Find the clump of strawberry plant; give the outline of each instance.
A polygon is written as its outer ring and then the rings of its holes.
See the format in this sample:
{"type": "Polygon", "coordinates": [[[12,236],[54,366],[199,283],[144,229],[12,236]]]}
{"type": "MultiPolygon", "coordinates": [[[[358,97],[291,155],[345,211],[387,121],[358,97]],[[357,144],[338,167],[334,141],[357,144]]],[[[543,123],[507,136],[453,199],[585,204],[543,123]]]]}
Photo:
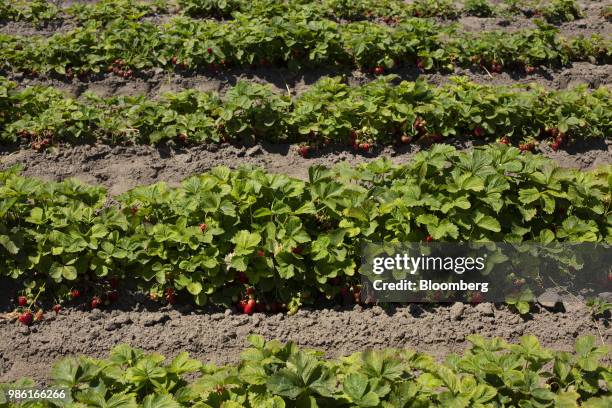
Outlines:
{"type": "Polygon", "coordinates": [[[249,335],[250,347],[244,351],[238,364],[227,366],[204,365],[183,353],[168,361],[158,354],[149,354],[122,344],[111,351],[108,359],[101,360],[84,357],[64,359],[54,365],[52,386],[68,388],[72,402],[88,405],[94,399],[107,405],[138,406],[214,406],[255,408],[265,406],[348,406],[371,407],[480,406],[568,406],[605,407],[612,401],[609,394],[611,370],[604,362],[611,352],[609,347],[597,344],[593,336],[577,338],[573,352],[557,352],[542,347],[534,335],[524,335],[514,345],[498,338],[487,339],[476,335],[468,336],[469,348],[460,355],[451,355],[439,363],[433,356],[409,350],[364,350],[339,359],[326,359],[323,352],[299,349],[295,343],[283,344],[277,340],[267,341],[259,335],[249,335]],[[125,379],[118,381],[110,373],[125,372],[125,379]],[[141,375],[144,366],[154,377],[141,375]]]}
{"type": "MultiPolygon", "coordinates": [[[[330,169],[319,166],[311,168],[308,182],[251,168],[232,170],[221,167],[185,180],[180,187],[171,188],[162,183],[139,187],[115,198],[118,206],[108,206],[105,190],[71,181],[51,183],[20,177],[15,169],[0,173],[0,248],[0,275],[24,282],[32,293],[44,287],[50,297],[90,303],[90,307],[101,307],[116,300],[117,281],[127,275],[143,291],[171,304],[178,299],[203,304],[236,305],[249,288],[257,288],[255,301],[263,305],[284,304],[287,308],[336,298],[343,287],[355,287],[362,243],[370,242],[403,241],[462,241],[609,242],[607,223],[610,212],[609,168],[596,173],[556,168],[548,159],[500,143],[468,152],[459,152],[447,145],[435,145],[428,151],[418,153],[410,164],[397,166],[384,159],[354,168],[345,165],[330,169]]],[[[430,122],[420,118],[409,125],[425,129],[430,122]]]]}
{"type": "Polygon", "coordinates": [[[495,10],[488,0],[467,0],[464,4],[463,8],[467,15],[481,17],[491,17],[495,14],[495,10]]]}

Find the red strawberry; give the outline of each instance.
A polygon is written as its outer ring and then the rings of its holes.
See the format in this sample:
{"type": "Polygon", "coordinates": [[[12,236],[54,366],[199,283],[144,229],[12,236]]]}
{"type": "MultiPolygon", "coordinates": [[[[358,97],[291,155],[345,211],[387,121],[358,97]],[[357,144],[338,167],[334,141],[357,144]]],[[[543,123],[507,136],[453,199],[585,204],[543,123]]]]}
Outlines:
{"type": "Polygon", "coordinates": [[[482,303],[484,300],[484,295],[483,297],[482,293],[474,293],[471,298],[471,302],[475,304],[480,303],[482,303]]]}
{"type": "Polygon", "coordinates": [[[250,283],[248,278],[244,272],[237,272],[236,277],[239,283],[246,284],[250,283]]]}
{"type": "Polygon", "coordinates": [[[184,133],[180,133],[178,137],[180,141],[184,143],[187,142],[188,138],[188,136],[184,133]]]}
{"type": "Polygon", "coordinates": [[[80,296],[80,291],[77,289],[73,289],[72,291],[71,289],[70,295],[72,298],[73,299],[79,298],[80,296]]]}
{"type": "Polygon", "coordinates": [[[485,133],[483,128],[479,126],[475,127],[473,132],[476,137],[480,137],[484,136],[484,132],[485,133]]]}
{"type": "Polygon", "coordinates": [[[55,304],[52,309],[56,314],[59,314],[62,308],[61,305],[57,304],[55,304]]]}
{"type": "Polygon", "coordinates": [[[509,145],[510,143],[509,138],[507,136],[503,136],[500,140],[501,145],[502,144],[509,145]]]}
{"type": "Polygon", "coordinates": [[[533,74],[535,72],[536,68],[532,66],[526,66],[525,69],[526,73],[529,74],[533,74]]]}
{"type": "Polygon", "coordinates": [[[384,68],[382,66],[378,66],[374,68],[374,74],[376,75],[380,75],[384,74],[384,68]]]}
{"type": "Polygon", "coordinates": [[[255,300],[253,299],[251,299],[247,301],[245,306],[244,307],[244,313],[249,315],[253,313],[257,304],[255,300]]]}
{"type": "Polygon", "coordinates": [[[424,240],[426,241],[424,242],[430,242],[434,241],[434,239],[431,235],[427,235],[424,240]]]}
{"type": "Polygon", "coordinates": [[[307,146],[300,146],[298,152],[299,150],[299,154],[304,158],[305,158],[308,156],[309,152],[309,147],[307,146]]]}
{"type": "Polygon", "coordinates": [[[165,291],[166,298],[170,303],[170,299],[175,299],[175,295],[176,296],[174,288],[170,287],[167,287],[165,291]]]}
{"type": "Polygon", "coordinates": [[[264,257],[265,255],[265,251],[263,249],[259,249],[257,252],[257,256],[260,257],[264,257]]]}
{"type": "Polygon", "coordinates": [[[558,150],[560,146],[559,147],[559,142],[558,144],[555,140],[555,142],[551,143],[551,147],[553,151],[557,151],[558,150]]]}
{"type": "Polygon", "coordinates": [[[303,249],[299,246],[292,248],[292,253],[298,255],[302,253],[303,249]]]}
{"type": "Polygon", "coordinates": [[[361,143],[360,145],[359,143],[359,148],[364,151],[368,151],[370,148],[371,147],[369,143],[361,143]]]}
{"type": "Polygon", "coordinates": [[[115,302],[119,299],[119,295],[117,291],[114,290],[107,293],[107,298],[110,303],[114,303],[115,302]]]}
{"type": "Polygon", "coordinates": [[[199,225],[199,227],[202,233],[204,233],[207,229],[207,224],[205,223],[203,223],[199,225]]]}
{"type": "Polygon", "coordinates": [[[254,288],[250,287],[249,286],[246,290],[246,294],[249,295],[254,295],[255,291],[254,288]]]}
{"type": "Polygon", "coordinates": [[[208,48],[207,50],[208,54],[212,54],[213,52],[212,48],[208,48]]]}
{"type": "Polygon", "coordinates": [[[27,326],[31,325],[33,322],[34,318],[33,314],[29,311],[22,313],[18,318],[19,321],[23,324],[27,326]]]}
{"type": "Polygon", "coordinates": [[[177,63],[177,57],[175,56],[173,56],[171,60],[171,63],[174,65],[178,64],[177,63]]]}
{"type": "Polygon", "coordinates": [[[102,301],[98,296],[94,296],[91,301],[91,308],[94,309],[98,308],[102,305],[102,301]]]}
{"type": "Polygon", "coordinates": [[[25,296],[19,296],[18,299],[18,304],[20,307],[24,307],[28,304],[27,299],[25,296]]]}

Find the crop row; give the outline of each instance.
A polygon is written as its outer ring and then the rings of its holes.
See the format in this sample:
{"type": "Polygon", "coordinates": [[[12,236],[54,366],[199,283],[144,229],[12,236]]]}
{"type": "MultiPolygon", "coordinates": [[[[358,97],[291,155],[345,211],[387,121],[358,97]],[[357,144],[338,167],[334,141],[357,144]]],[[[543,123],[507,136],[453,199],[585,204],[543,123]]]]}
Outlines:
{"type": "Polygon", "coordinates": [[[371,22],[355,22],[342,24],[296,12],[272,18],[239,16],[233,20],[224,22],[177,17],[162,26],[149,22],[118,19],[106,25],[93,21],[68,32],[55,34],[49,38],[0,34],[0,69],[7,71],[23,71],[33,74],[53,72],[71,79],[76,75],[87,75],[105,70],[127,78],[143,70],[159,67],[183,72],[204,71],[215,72],[233,67],[258,66],[284,66],[294,69],[311,66],[368,69],[377,74],[402,65],[417,67],[422,70],[462,67],[481,67],[492,72],[500,72],[506,68],[531,72],[534,66],[567,64],[572,61],[591,61],[595,63],[609,63],[612,52],[610,41],[597,35],[567,39],[560,37],[552,26],[541,24],[538,29],[513,32],[496,31],[476,33],[462,32],[456,27],[443,27],[432,21],[420,19],[408,19],[393,26],[382,25],[371,22]]]}
{"type": "MultiPolygon", "coordinates": [[[[325,359],[323,352],[299,348],[293,343],[283,344],[275,340],[266,342],[261,336],[251,334],[248,338],[251,347],[243,351],[238,365],[219,367],[190,359],[186,352],[169,361],[159,354],[148,354],[125,345],[115,347],[106,361],[85,357],[63,359],[52,370],[53,386],[66,392],[64,400],[56,404],[41,402],[29,405],[36,408],[74,405],[129,408],[146,407],[178,408],[183,407],[219,408],[347,407],[414,408],[439,407],[574,407],[601,408],[610,406],[612,399],[606,389],[612,388],[612,370],[600,361],[611,353],[608,347],[597,346],[594,337],[582,337],[576,340],[574,352],[557,352],[542,348],[535,336],[523,336],[517,344],[509,344],[500,338],[487,339],[475,335],[469,336],[470,348],[461,355],[451,355],[442,363],[437,363],[432,356],[409,350],[368,350],[337,359],[325,359]]],[[[25,379],[16,383],[0,386],[0,392],[32,386],[33,382],[25,379]]]]}
{"type": "Polygon", "coordinates": [[[104,282],[131,280],[154,295],[193,296],[198,306],[209,302],[228,305],[246,294],[267,305],[278,301],[292,310],[317,298],[335,299],[356,282],[362,244],[372,242],[471,241],[512,242],[612,242],[610,191],[612,177],[609,167],[593,172],[556,168],[551,160],[500,144],[461,153],[449,146],[437,145],[428,151],[418,153],[408,165],[397,166],[384,159],[354,168],[342,164],[332,169],[317,166],[310,168],[308,182],[249,168],[234,170],[221,167],[185,180],[180,187],[171,188],[163,183],[139,187],[110,200],[103,188],[83,185],[73,181],[45,182],[19,176],[15,169],[0,173],[0,275],[25,282],[30,300],[44,287],[52,295],[67,299],[72,288],[95,292],[106,288],[104,282]]]}
{"type": "Polygon", "coordinates": [[[422,81],[393,83],[395,76],[385,76],[363,85],[349,86],[340,78],[323,78],[296,98],[274,92],[270,86],[244,81],[230,88],[221,99],[216,93],[191,90],[166,95],[160,100],[148,100],[145,96],[101,98],[92,94],[77,100],[68,98],[59,90],[49,87],[32,87],[18,90],[15,84],[0,77],[0,141],[7,143],[29,143],[36,149],[60,142],[88,142],[97,140],[115,143],[195,143],[227,141],[252,142],[262,141],[302,143],[301,154],[307,157],[309,150],[329,143],[349,145],[367,150],[379,145],[419,142],[430,143],[449,137],[465,137],[482,140],[493,138],[505,144],[521,144],[524,150],[535,145],[531,142],[537,139],[548,139],[556,150],[572,139],[609,136],[612,131],[612,110],[610,92],[605,86],[592,92],[581,86],[570,90],[548,91],[538,87],[502,87],[474,84],[463,78],[454,78],[452,83],[440,87],[422,81]]]}
{"type": "Polygon", "coordinates": [[[78,3],[62,9],[50,1],[42,0],[29,1],[21,0],[10,0],[0,5],[0,20],[27,21],[35,23],[50,22],[64,17],[73,18],[80,22],[93,20],[106,22],[118,18],[137,20],[143,17],[160,13],[169,14],[178,6],[182,14],[194,17],[217,18],[231,18],[235,12],[250,16],[282,16],[289,12],[302,11],[324,18],[353,21],[378,18],[390,23],[411,17],[435,17],[452,19],[462,15],[485,17],[509,17],[521,15],[541,17],[550,23],[558,23],[575,20],[583,16],[580,7],[574,0],[535,1],[531,0],[510,0],[503,4],[496,4],[488,0],[467,0],[461,9],[456,7],[455,2],[448,0],[420,0],[410,3],[400,0],[324,0],[320,1],[290,0],[281,1],[275,0],[179,0],[175,2],[160,0],[148,2],[129,0],[105,0],[94,3],[78,3]]]}

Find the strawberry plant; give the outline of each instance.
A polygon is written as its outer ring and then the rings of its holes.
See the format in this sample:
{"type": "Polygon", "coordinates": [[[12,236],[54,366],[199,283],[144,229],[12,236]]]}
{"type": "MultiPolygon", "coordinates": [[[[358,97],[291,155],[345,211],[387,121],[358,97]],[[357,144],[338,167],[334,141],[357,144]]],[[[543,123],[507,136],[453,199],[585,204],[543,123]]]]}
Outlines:
{"type": "Polygon", "coordinates": [[[229,89],[222,100],[216,93],[204,93],[191,90],[167,95],[156,101],[140,97],[117,97],[105,99],[90,94],[74,101],[53,88],[33,87],[18,91],[10,81],[2,81],[0,99],[4,129],[0,134],[0,139],[6,143],[20,143],[38,149],[61,142],[77,143],[97,140],[112,143],[165,143],[170,141],[187,144],[227,140],[250,142],[263,140],[300,142],[303,157],[313,148],[331,143],[352,145],[357,149],[368,150],[377,145],[414,142],[425,143],[442,140],[446,137],[496,138],[503,134],[506,142],[526,145],[538,139],[544,139],[562,148],[579,138],[602,137],[610,132],[610,114],[609,91],[604,87],[591,92],[582,87],[559,91],[549,91],[536,87],[496,87],[475,84],[460,78],[454,78],[451,83],[438,87],[419,81],[394,83],[396,76],[385,76],[361,86],[349,86],[339,78],[323,78],[295,99],[274,93],[269,86],[242,82],[229,89]],[[553,135],[546,130],[555,128],[562,134],[553,135]]]}
{"type": "Polygon", "coordinates": [[[467,0],[464,4],[463,8],[467,15],[481,17],[491,17],[496,14],[493,6],[486,0],[467,0]]]}
{"type": "MultiPolygon", "coordinates": [[[[242,353],[238,364],[226,366],[205,365],[182,353],[168,362],[162,355],[150,354],[123,344],[114,348],[106,360],[81,357],[61,360],[52,368],[53,386],[68,388],[70,400],[75,404],[90,405],[92,401],[109,406],[220,407],[350,406],[386,408],[440,406],[536,406],[601,407],[609,405],[610,367],[602,362],[610,353],[609,347],[596,345],[593,337],[578,337],[573,352],[556,352],[541,347],[536,337],[527,335],[520,338],[517,344],[509,344],[500,338],[487,339],[475,335],[467,337],[471,346],[461,355],[449,355],[444,362],[438,362],[430,355],[409,350],[367,350],[337,359],[326,359],[323,352],[299,348],[293,343],[283,344],[276,340],[266,341],[260,335],[249,335],[250,347],[242,353]]],[[[33,383],[24,379],[15,384],[0,385],[6,387],[33,383]]],[[[36,406],[51,407],[51,403],[41,402],[36,406]]]]}
{"type": "Polygon", "coordinates": [[[549,160],[498,143],[472,152],[457,152],[450,146],[438,145],[417,154],[409,165],[396,166],[384,159],[354,168],[345,165],[331,169],[312,167],[306,182],[249,168],[230,170],[222,167],[184,181],[180,187],[171,188],[162,183],[136,188],[116,198],[118,206],[106,206],[105,190],[72,182],[51,183],[20,177],[15,170],[0,173],[0,260],[0,275],[24,282],[31,293],[44,289],[50,294],[64,293],[78,303],[85,293],[98,297],[97,306],[112,301],[117,282],[128,276],[146,293],[155,293],[170,303],[192,298],[196,304],[237,304],[247,288],[256,288],[258,301],[265,310],[266,305],[316,302],[318,298],[334,299],[344,286],[349,287],[355,283],[361,245],[368,242],[470,241],[517,242],[610,242],[608,220],[610,213],[609,168],[593,173],[555,168],[549,160]]]}

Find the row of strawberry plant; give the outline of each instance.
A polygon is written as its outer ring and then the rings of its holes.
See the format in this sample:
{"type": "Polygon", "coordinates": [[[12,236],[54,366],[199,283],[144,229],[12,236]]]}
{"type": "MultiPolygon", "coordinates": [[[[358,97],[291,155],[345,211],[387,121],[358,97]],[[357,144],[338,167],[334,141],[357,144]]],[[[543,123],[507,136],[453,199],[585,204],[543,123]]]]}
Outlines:
{"type": "MultiPolygon", "coordinates": [[[[299,348],[292,342],[267,341],[260,335],[249,335],[250,347],[241,352],[239,364],[219,367],[189,358],[186,352],[169,361],[159,354],[148,354],[125,345],[115,347],[106,361],[85,357],[63,359],[52,369],[53,385],[66,391],[65,399],[56,403],[40,401],[29,405],[33,407],[94,406],[131,408],[142,407],[200,407],[204,408],[321,407],[421,408],[442,406],[447,407],[574,407],[601,408],[610,406],[612,399],[608,391],[612,385],[612,369],[601,361],[610,354],[610,347],[597,345],[594,336],[578,337],[573,352],[557,352],[542,347],[534,335],[523,336],[516,345],[498,338],[488,339],[475,335],[468,336],[470,346],[462,355],[452,354],[439,364],[432,356],[410,350],[367,350],[336,359],[326,359],[321,351],[299,348]]],[[[34,381],[23,379],[14,383],[0,386],[0,392],[34,386],[34,381]]]]}
{"type": "MultiPolygon", "coordinates": [[[[182,14],[196,17],[231,18],[235,12],[254,16],[281,16],[290,11],[300,10],[315,14],[321,17],[339,20],[348,20],[381,19],[391,24],[408,17],[435,17],[451,19],[464,15],[482,17],[512,17],[517,15],[542,17],[550,23],[558,23],[575,20],[582,17],[580,6],[573,0],[532,1],[526,0],[516,0],[501,4],[496,4],[488,0],[467,0],[460,10],[453,2],[448,0],[420,0],[410,3],[400,0],[326,0],[316,2],[297,0],[278,1],[272,0],[178,0],[177,4],[182,14]]],[[[158,0],[151,2],[128,0],[104,0],[93,3],[76,3],[62,10],[52,2],[44,0],[27,1],[23,0],[10,0],[0,6],[0,20],[25,21],[40,23],[69,18],[73,18],[81,22],[93,20],[108,21],[118,18],[139,19],[145,16],[160,13],[173,13],[174,5],[172,1],[158,0]]]]}
{"type": "Polygon", "coordinates": [[[160,100],[123,96],[106,99],[91,95],[79,100],[71,99],[55,88],[32,87],[18,90],[16,84],[0,77],[0,141],[7,143],[28,143],[36,149],[60,142],[72,143],[97,140],[115,143],[195,143],[227,141],[252,142],[262,141],[303,143],[299,153],[306,157],[310,150],[326,144],[347,145],[367,151],[378,145],[385,145],[416,142],[428,144],[450,137],[466,137],[480,140],[495,139],[504,144],[520,144],[525,151],[534,148],[536,140],[547,139],[555,150],[576,139],[610,136],[612,129],[612,110],[610,92],[605,86],[592,92],[581,86],[570,90],[548,91],[538,87],[496,87],[471,83],[465,78],[454,78],[451,83],[439,87],[422,81],[393,83],[395,76],[384,76],[361,86],[349,86],[340,78],[323,78],[295,99],[274,92],[270,86],[244,81],[229,89],[222,99],[215,93],[190,90],[166,95],[160,100]]]}
{"type": "Polygon", "coordinates": [[[24,281],[26,305],[32,307],[43,290],[61,300],[86,294],[95,295],[96,306],[105,301],[104,294],[124,279],[134,281],[154,297],[166,295],[170,304],[179,296],[193,297],[199,306],[209,302],[226,305],[237,303],[244,309],[241,297],[252,308],[281,304],[293,311],[302,303],[353,296],[358,290],[356,277],[362,244],[369,242],[468,241],[517,242],[612,242],[610,199],[611,168],[590,172],[558,168],[541,155],[521,155],[518,149],[497,144],[460,153],[450,146],[438,145],[427,152],[419,152],[408,165],[396,166],[385,158],[354,168],[344,164],[332,169],[317,166],[310,168],[308,182],[245,167],[234,171],[221,167],[184,181],[180,187],[171,188],[163,183],[139,187],[114,198],[111,206],[103,188],[82,185],[74,181],[45,182],[19,176],[15,169],[0,173],[0,276],[24,281]]]}
{"type": "Polygon", "coordinates": [[[538,29],[507,33],[499,31],[476,33],[460,32],[457,27],[443,27],[429,20],[408,19],[394,26],[389,26],[368,22],[341,24],[299,13],[291,13],[273,18],[244,16],[225,22],[196,20],[180,16],[161,26],[145,21],[116,20],[106,25],[94,21],[68,32],[56,34],[48,38],[10,35],[0,35],[0,69],[7,71],[17,70],[34,74],[53,72],[69,77],[107,71],[128,78],[139,71],[157,67],[173,69],[179,72],[208,71],[215,72],[233,67],[256,66],[284,66],[294,69],[310,66],[368,69],[377,74],[399,66],[415,66],[422,70],[462,67],[481,67],[493,72],[500,72],[505,68],[526,70],[529,74],[534,66],[567,64],[572,61],[591,61],[597,63],[609,63],[612,53],[609,40],[597,36],[568,39],[558,36],[554,27],[541,24],[538,29]]]}

